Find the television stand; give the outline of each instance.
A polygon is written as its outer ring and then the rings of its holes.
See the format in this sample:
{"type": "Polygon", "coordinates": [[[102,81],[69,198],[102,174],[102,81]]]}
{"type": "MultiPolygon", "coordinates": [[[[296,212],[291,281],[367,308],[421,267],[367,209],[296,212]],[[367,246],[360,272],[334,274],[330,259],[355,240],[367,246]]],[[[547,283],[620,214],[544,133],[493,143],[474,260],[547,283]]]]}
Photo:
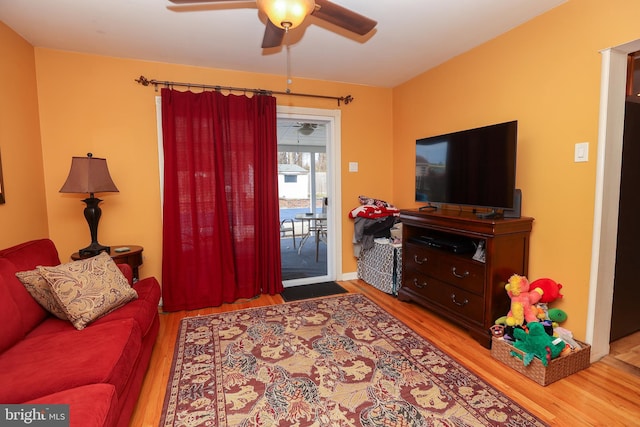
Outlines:
{"type": "Polygon", "coordinates": [[[471,336],[487,348],[492,344],[489,329],[499,317],[503,316],[509,311],[510,301],[504,286],[512,274],[528,275],[529,241],[533,218],[523,217],[516,219],[481,219],[472,213],[453,210],[423,211],[415,210],[401,210],[400,219],[403,224],[402,257],[402,282],[398,292],[398,301],[412,301],[455,323],[468,331],[471,336]],[[476,248],[482,246],[485,256],[479,256],[472,250],[453,251],[451,245],[438,244],[447,241],[472,241],[476,248]]]}

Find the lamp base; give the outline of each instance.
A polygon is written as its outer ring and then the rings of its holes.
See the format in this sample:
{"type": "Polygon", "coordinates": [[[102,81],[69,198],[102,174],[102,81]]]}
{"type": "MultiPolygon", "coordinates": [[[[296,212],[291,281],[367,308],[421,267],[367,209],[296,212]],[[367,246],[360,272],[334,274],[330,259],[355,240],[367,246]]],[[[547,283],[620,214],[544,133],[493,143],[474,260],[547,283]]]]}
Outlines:
{"type": "Polygon", "coordinates": [[[102,200],[97,198],[91,193],[90,197],[83,200],[86,204],[84,211],[84,216],[88,223],[91,236],[91,243],[88,247],[79,250],[79,254],[82,258],[86,258],[95,256],[102,252],[106,251],[108,254],[110,251],[110,247],[99,244],[97,240],[97,229],[99,220],[101,216],[101,210],[98,205],[102,200]]]}
{"type": "Polygon", "coordinates": [[[85,248],[79,250],[79,255],[84,258],[92,257],[97,255],[102,252],[110,253],[110,247],[102,245],[94,241],[92,244],[85,248]]]}

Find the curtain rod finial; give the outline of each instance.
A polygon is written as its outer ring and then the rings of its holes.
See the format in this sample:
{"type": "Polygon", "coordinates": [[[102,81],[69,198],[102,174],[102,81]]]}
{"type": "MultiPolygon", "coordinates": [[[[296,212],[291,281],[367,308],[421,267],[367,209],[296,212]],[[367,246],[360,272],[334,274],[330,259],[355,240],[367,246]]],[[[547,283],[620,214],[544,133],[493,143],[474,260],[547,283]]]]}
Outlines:
{"type": "Polygon", "coordinates": [[[134,80],[138,83],[143,85],[144,86],[148,86],[150,83],[150,81],[145,77],[141,75],[138,79],[134,80]]]}

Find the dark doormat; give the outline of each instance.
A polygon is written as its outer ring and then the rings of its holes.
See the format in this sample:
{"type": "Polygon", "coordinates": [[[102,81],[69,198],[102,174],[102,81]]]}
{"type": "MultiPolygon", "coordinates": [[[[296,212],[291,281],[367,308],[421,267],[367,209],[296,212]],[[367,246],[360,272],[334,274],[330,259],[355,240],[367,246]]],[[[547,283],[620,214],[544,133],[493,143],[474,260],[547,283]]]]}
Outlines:
{"type": "Polygon", "coordinates": [[[307,285],[289,287],[284,289],[284,291],[280,294],[285,301],[293,301],[326,296],[337,294],[345,293],[349,292],[334,281],[325,282],[307,285]]]}

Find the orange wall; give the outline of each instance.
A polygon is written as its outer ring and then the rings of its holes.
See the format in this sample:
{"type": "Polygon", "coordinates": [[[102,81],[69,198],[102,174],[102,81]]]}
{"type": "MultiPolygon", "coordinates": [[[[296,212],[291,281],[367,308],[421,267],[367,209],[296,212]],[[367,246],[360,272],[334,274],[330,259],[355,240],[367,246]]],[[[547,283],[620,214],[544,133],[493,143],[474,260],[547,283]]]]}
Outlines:
{"type": "MultiPolygon", "coordinates": [[[[43,152],[50,235],[58,247],[63,258],[89,243],[88,227],[82,215],[81,195],[57,193],[67,176],[72,156],[83,156],[90,151],[97,157],[106,157],[111,174],[120,192],[100,194],[103,200],[98,239],[102,244],[138,244],[145,248],[141,276],[161,276],[161,215],[155,101],[156,93],[152,87],[143,87],[133,80],[142,75],[152,79],[255,88],[285,89],[285,77],[87,55],[35,48],[43,152]]],[[[392,176],[389,163],[379,160],[392,158],[391,89],[376,88],[320,81],[294,79],[291,91],[339,96],[351,94],[356,101],[338,108],[336,101],[278,96],[278,105],[331,109],[341,108],[342,114],[342,220],[343,272],[354,272],[357,266],[351,250],[353,225],[346,215],[357,203],[357,196],[363,193],[390,200],[392,195],[392,176]],[[348,161],[359,161],[359,173],[348,173],[348,161]]]]}
{"type": "MultiPolygon", "coordinates": [[[[640,12],[640,3],[634,0],[570,0],[565,4],[392,90],[295,78],[293,91],[339,95],[352,94],[357,101],[342,108],[342,167],[343,272],[356,271],[351,251],[352,222],[346,217],[361,193],[383,198],[403,208],[413,207],[413,171],[415,138],[514,119],[519,120],[518,187],[523,189],[523,214],[534,217],[529,278],[551,277],[563,284],[564,300],[557,305],[569,312],[568,328],[584,339],[590,268],[599,103],[601,50],[640,38],[635,16],[640,12]],[[590,162],[573,163],[574,143],[590,141],[590,162]],[[359,161],[359,173],[347,173],[348,161],[359,161]]],[[[0,64],[0,78],[20,83],[6,87],[0,101],[0,138],[8,203],[0,206],[0,220],[4,227],[0,240],[1,247],[27,239],[49,235],[57,243],[62,258],[88,243],[88,233],[79,197],[57,193],[67,174],[71,156],[89,153],[109,158],[109,167],[121,193],[105,195],[99,238],[105,244],[142,244],[145,248],[145,264],[140,274],[160,276],[161,237],[154,92],[133,82],[141,73],[148,78],[282,90],[284,77],[76,54],[31,47],[7,27],[0,25],[0,52],[4,60],[0,64]]],[[[312,99],[279,97],[280,105],[336,109],[334,102],[312,99]]]]}
{"type": "Polygon", "coordinates": [[[0,80],[3,84],[0,100],[0,154],[2,165],[6,203],[0,205],[0,249],[28,240],[48,237],[46,201],[44,189],[43,162],[40,141],[34,53],[33,47],[0,21],[0,80]]]}
{"type": "Polygon", "coordinates": [[[583,340],[586,326],[591,254],[599,106],[601,50],[640,38],[640,29],[636,18],[640,13],[640,2],[627,0],[573,0],[394,89],[394,197],[397,204],[404,206],[413,205],[414,149],[416,138],[516,119],[519,123],[517,186],[523,190],[523,214],[535,218],[531,243],[529,278],[550,277],[563,284],[564,300],[554,305],[570,314],[566,326],[583,340]],[[590,142],[588,163],[573,163],[574,145],[584,141],[590,142]]]}

